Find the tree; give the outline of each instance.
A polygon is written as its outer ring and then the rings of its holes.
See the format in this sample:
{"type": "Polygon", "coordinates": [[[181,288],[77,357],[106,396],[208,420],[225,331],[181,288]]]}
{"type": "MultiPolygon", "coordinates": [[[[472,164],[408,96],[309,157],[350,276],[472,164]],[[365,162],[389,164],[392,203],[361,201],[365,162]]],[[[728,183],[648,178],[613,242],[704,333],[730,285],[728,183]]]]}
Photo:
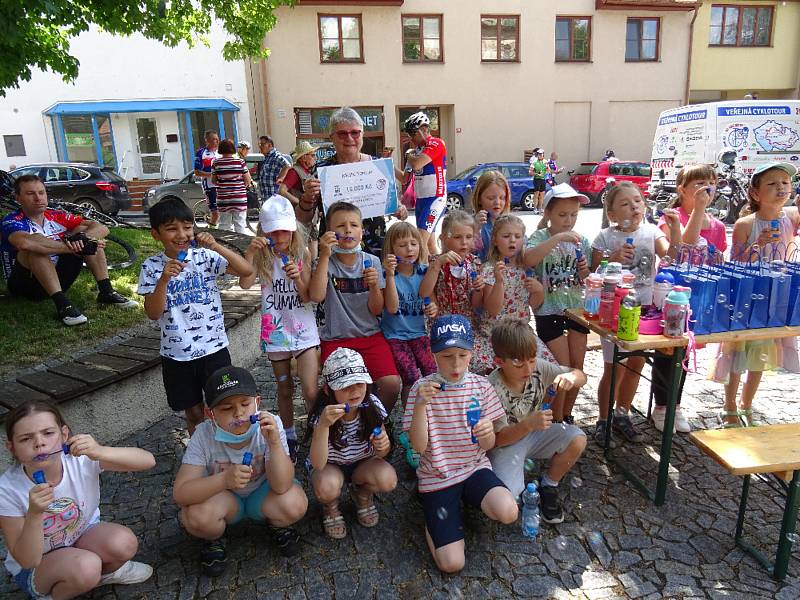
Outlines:
{"type": "Polygon", "coordinates": [[[173,48],[183,41],[192,46],[199,41],[204,44],[213,19],[220,21],[230,37],[221,51],[226,60],[267,57],[270,51],[262,45],[265,35],[276,23],[274,12],[278,6],[294,4],[294,0],[140,0],[129,2],[122,0],[4,0],[0,5],[0,96],[5,96],[5,89],[19,87],[20,82],[31,80],[33,67],[61,74],[65,81],[73,81],[78,75],[79,61],[70,54],[70,39],[88,30],[94,25],[111,34],[126,35],[139,33],[173,48]]]}

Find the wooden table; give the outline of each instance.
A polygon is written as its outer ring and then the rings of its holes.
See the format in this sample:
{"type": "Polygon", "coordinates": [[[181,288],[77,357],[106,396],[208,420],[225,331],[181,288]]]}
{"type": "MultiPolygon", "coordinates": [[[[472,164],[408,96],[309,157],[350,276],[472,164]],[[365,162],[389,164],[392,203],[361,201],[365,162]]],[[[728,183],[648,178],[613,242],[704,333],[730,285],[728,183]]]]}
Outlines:
{"type": "Polygon", "coordinates": [[[786,575],[790,558],[800,497],[800,424],[792,423],[745,428],[697,431],[690,434],[690,439],[708,455],[728,470],[731,474],[744,476],[735,536],[736,544],[752,555],[769,570],[776,580],[782,580],[786,575]],[[786,500],[775,562],[772,563],[742,537],[751,474],[770,474],[787,483],[786,500]]]}
{"type": "MultiPolygon", "coordinates": [[[[611,375],[609,401],[604,450],[606,458],[617,465],[637,489],[659,506],[665,502],[666,491],[674,432],[673,431],[676,407],[679,395],[682,366],[688,343],[688,337],[672,338],[661,335],[639,335],[636,341],[619,340],[614,332],[600,325],[599,321],[585,319],[582,309],[568,309],[564,315],[613,343],[613,366],[611,375]],[[640,477],[610,454],[610,446],[617,367],[622,360],[632,356],[637,356],[652,359],[658,352],[670,356],[670,369],[666,380],[667,402],[655,491],[652,491],[640,477]]],[[[800,336],[800,327],[777,327],[724,332],[695,336],[696,344],[749,341],[800,336]]]]}

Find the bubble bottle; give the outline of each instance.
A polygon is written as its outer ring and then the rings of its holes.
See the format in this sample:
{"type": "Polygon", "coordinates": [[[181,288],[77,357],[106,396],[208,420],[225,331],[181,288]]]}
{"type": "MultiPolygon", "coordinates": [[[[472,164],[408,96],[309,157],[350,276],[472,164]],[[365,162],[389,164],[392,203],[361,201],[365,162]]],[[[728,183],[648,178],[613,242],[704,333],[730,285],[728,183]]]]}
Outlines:
{"type": "Polygon", "coordinates": [[[536,483],[530,482],[527,486],[522,495],[522,500],[523,504],[522,511],[522,532],[524,536],[533,540],[538,536],[540,522],[539,503],[540,498],[536,483]]]}
{"type": "Polygon", "coordinates": [[[667,295],[673,288],[674,282],[674,278],[671,273],[662,271],[657,274],[655,278],[655,282],[653,288],[653,304],[658,310],[662,310],[667,295]]]}
{"type": "Polygon", "coordinates": [[[598,273],[592,273],[585,279],[584,316],[588,319],[597,319],[600,308],[601,296],[603,285],[603,276],[598,273]]]}

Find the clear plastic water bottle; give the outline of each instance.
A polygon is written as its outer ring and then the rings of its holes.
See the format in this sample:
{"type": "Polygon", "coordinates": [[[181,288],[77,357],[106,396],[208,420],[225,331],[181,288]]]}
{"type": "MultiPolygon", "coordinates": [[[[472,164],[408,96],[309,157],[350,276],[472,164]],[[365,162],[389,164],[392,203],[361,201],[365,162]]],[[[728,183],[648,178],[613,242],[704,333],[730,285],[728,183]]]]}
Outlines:
{"type": "Polygon", "coordinates": [[[534,540],[537,536],[539,531],[540,521],[539,505],[540,497],[535,482],[530,482],[522,495],[523,504],[522,513],[522,531],[524,536],[534,540]]]}

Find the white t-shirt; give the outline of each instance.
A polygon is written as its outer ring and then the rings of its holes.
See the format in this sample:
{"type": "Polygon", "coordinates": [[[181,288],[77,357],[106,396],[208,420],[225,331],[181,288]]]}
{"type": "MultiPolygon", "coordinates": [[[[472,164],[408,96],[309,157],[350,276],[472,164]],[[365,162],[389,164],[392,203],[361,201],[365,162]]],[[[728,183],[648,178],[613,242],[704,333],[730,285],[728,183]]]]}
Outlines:
{"type": "MultiPolygon", "coordinates": [[[[77,457],[61,455],[63,474],[61,481],[54,489],[54,499],[43,515],[43,554],[58,548],[72,546],[88,528],[100,521],[99,503],[100,497],[99,476],[101,472],[100,463],[83,456],[77,457]]],[[[0,516],[13,517],[24,517],[28,510],[30,489],[36,484],[27,477],[21,465],[17,464],[5,472],[0,479],[0,516]]],[[[9,551],[4,565],[13,577],[22,569],[9,551]]]]}
{"type": "MultiPolygon", "coordinates": [[[[166,307],[158,322],[162,332],[160,355],[179,361],[187,361],[214,353],[229,345],[225,330],[221,299],[215,278],[225,273],[229,262],[218,253],[204,248],[190,248],[183,270],[169,281],[166,294],[166,307]]],[[[142,264],[137,292],[141,295],[153,293],[166,264],[171,259],[162,252],[145,260],[142,264]]]]}
{"type": "MultiPolygon", "coordinates": [[[[249,441],[247,445],[241,448],[233,448],[214,439],[215,425],[211,420],[204,420],[196,429],[183,456],[182,463],[192,465],[205,467],[207,476],[211,476],[224,470],[233,464],[241,464],[244,452],[250,452],[253,456],[251,465],[252,469],[251,479],[245,488],[238,490],[231,490],[237,495],[244,498],[257,489],[265,479],[265,465],[269,458],[269,447],[259,428],[249,441]]],[[[279,432],[282,447],[288,456],[288,448],[284,428],[279,417],[274,416],[279,432]]]]}

